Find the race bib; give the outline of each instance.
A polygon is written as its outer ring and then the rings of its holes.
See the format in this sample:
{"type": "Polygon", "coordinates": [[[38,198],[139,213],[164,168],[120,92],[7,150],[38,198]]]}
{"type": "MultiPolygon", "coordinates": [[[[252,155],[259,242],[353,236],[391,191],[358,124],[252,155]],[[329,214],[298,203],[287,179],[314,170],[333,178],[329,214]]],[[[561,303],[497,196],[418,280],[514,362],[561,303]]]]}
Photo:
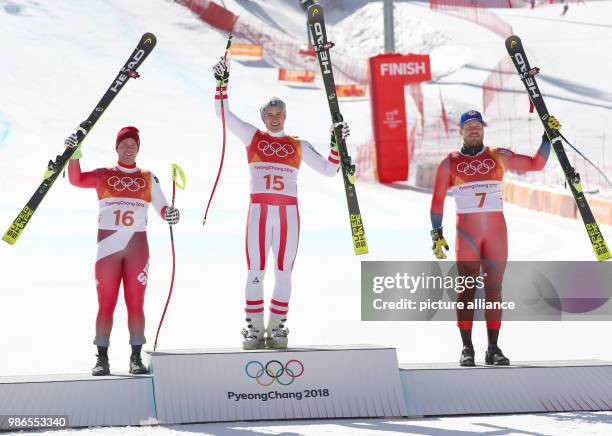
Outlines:
{"type": "Polygon", "coordinates": [[[473,213],[499,211],[503,211],[503,201],[500,181],[488,180],[490,181],[481,181],[462,184],[454,186],[451,189],[455,199],[457,213],[473,213]]]}
{"type": "Polygon", "coordinates": [[[280,194],[292,196],[297,196],[297,174],[298,170],[292,166],[275,163],[265,162],[255,162],[249,164],[251,179],[251,194],[258,194],[262,193],[271,194],[280,194]]]}
{"type": "Polygon", "coordinates": [[[134,231],[146,231],[148,209],[149,203],[140,199],[132,198],[111,197],[99,201],[100,210],[99,221],[99,228],[107,230],[117,230],[128,229],[134,231]]]}

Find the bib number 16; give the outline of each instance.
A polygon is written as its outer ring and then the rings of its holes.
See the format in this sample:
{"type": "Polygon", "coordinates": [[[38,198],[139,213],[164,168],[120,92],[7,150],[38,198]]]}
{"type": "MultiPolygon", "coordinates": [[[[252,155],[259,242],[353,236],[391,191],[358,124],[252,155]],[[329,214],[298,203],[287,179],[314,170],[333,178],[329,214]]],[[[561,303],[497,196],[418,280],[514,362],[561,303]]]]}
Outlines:
{"type": "Polygon", "coordinates": [[[134,211],[127,211],[123,212],[122,210],[117,210],[112,213],[115,215],[115,225],[118,225],[117,226],[121,224],[124,226],[128,227],[133,225],[134,223],[134,211]]]}

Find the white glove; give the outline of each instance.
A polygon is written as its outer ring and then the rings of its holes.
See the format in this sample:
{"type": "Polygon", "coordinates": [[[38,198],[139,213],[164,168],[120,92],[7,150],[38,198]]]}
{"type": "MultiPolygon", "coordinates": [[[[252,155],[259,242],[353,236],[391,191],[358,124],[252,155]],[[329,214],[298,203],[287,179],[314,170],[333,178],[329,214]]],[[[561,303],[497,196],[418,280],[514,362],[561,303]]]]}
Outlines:
{"type": "Polygon", "coordinates": [[[174,225],[178,223],[180,218],[180,214],[178,209],[171,207],[173,206],[168,206],[165,211],[165,216],[164,218],[166,222],[170,225],[174,225]]]}
{"type": "Polygon", "coordinates": [[[341,122],[334,123],[330,128],[330,132],[333,134],[338,127],[341,127],[341,131],[342,139],[345,140],[349,135],[350,137],[350,129],[348,125],[345,121],[341,121],[341,122]]]}
{"type": "Polygon", "coordinates": [[[69,137],[65,139],[64,143],[65,147],[69,148],[73,148],[77,147],[78,143],[78,139],[76,133],[74,133],[69,136],[69,137]]]}
{"type": "Polygon", "coordinates": [[[229,66],[224,58],[220,58],[222,59],[216,63],[212,68],[215,79],[220,80],[228,80],[229,76],[229,66]]]}

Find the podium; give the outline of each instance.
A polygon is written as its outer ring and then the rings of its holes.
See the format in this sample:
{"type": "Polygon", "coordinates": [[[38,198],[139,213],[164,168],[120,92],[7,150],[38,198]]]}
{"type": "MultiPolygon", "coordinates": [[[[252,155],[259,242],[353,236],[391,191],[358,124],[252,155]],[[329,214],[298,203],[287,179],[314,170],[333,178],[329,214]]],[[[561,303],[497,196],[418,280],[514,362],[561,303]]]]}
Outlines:
{"type": "Polygon", "coordinates": [[[525,413],[612,410],[612,362],[599,360],[581,360],[575,361],[518,362],[506,367],[483,366],[469,367],[461,367],[456,363],[400,364],[400,375],[405,395],[408,416],[525,413]]]}
{"type": "Polygon", "coordinates": [[[313,346],[283,350],[261,350],[245,351],[240,349],[177,350],[150,352],[158,421],[165,424],[245,420],[364,417],[398,417],[406,414],[395,349],[370,345],[353,345],[349,346],[313,346]]]}
{"type": "MultiPolygon", "coordinates": [[[[199,350],[172,350],[149,352],[151,374],[142,376],[119,374],[103,377],[93,377],[87,374],[47,375],[0,377],[0,415],[65,416],[69,427],[77,427],[200,423],[220,421],[387,417],[446,416],[458,415],[612,410],[612,362],[596,360],[539,362],[517,362],[507,367],[478,366],[471,368],[460,367],[458,363],[398,364],[395,348],[370,345],[312,346],[282,350],[203,349],[199,350]]],[[[0,418],[0,431],[4,424],[0,418]]]]}
{"type": "Polygon", "coordinates": [[[125,374],[97,377],[86,374],[66,374],[62,375],[6,376],[0,377],[0,415],[34,415],[41,416],[56,415],[67,416],[67,427],[81,427],[123,425],[148,425],[157,423],[153,393],[152,377],[147,375],[139,376],[125,374]]]}

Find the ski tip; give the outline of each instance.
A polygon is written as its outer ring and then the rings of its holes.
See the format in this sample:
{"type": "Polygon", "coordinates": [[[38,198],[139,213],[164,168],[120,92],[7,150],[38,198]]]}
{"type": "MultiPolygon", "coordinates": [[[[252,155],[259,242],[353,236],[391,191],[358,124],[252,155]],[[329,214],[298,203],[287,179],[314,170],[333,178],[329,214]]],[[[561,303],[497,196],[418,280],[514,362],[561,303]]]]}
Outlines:
{"type": "Polygon", "coordinates": [[[155,35],[152,33],[148,32],[144,34],[143,33],[142,39],[143,43],[147,45],[155,46],[157,41],[157,39],[155,35]]]}
{"type": "Polygon", "coordinates": [[[312,4],[314,5],[309,6],[307,11],[309,19],[317,19],[323,16],[323,9],[321,5],[317,4],[312,4]]]}
{"type": "Polygon", "coordinates": [[[507,48],[507,49],[511,50],[521,45],[521,40],[518,36],[514,35],[511,35],[506,39],[505,44],[507,48]]]}

